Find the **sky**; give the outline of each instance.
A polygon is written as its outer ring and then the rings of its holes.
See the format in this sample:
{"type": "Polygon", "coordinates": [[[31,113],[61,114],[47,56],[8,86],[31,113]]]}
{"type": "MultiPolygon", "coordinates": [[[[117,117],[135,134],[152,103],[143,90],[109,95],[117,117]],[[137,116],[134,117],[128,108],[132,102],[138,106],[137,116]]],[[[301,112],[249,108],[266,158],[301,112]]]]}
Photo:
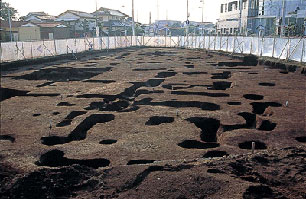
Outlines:
{"type": "MultiPolygon", "coordinates": [[[[67,10],[77,10],[87,12],[94,12],[96,8],[96,1],[97,1],[98,7],[104,7],[113,9],[117,9],[131,16],[132,10],[132,0],[2,0],[3,2],[7,2],[18,11],[19,17],[25,15],[30,12],[36,12],[43,11],[51,15],[57,16],[67,10]]],[[[145,24],[149,23],[149,13],[152,12],[152,22],[158,19],[162,20],[164,19],[185,21],[187,17],[187,0],[135,0],[135,20],[145,24]],[[158,4],[159,6],[159,13],[157,10],[158,4]]],[[[204,17],[204,21],[215,22],[219,15],[219,4],[220,0],[204,0],[204,17]]],[[[189,5],[190,21],[202,21],[202,8],[200,8],[203,4],[200,0],[189,0],[189,5]]]]}

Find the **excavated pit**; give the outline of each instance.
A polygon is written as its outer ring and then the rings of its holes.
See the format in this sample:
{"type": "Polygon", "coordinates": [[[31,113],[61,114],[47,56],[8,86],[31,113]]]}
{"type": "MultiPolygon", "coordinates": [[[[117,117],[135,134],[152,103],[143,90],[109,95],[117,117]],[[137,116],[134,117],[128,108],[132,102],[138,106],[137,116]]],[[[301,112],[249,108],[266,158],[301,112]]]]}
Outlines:
{"type": "Polygon", "coordinates": [[[277,124],[275,123],[273,123],[268,120],[264,120],[264,122],[263,120],[259,128],[258,129],[258,130],[265,131],[272,131],[276,128],[277,124]]]}
{"type": "Polygon", "coordinates": [[[133,71],[143,72],[144,71],[156,71],[161,70],[165,70],[168,68],[136,68],[138,69],[133,69],[133,71]]]}
{"type": "Polygon", "coordinates": [[[166,78],[175,76],[177,73],[178,72],[173,72],[167,71],[169,72],[159,72],[158,75],[155,76],[155,78],[166,78]]]}
{"type": "Polygon", "coordinates": [[[140,165],[147,164],[151,164],[155,162],[155,160],[131,160],[126,164],[129,165],[140,165]]]}
{"type": "Polygon", "coordinates": [[[219,157],[228,156],[228,153],[225,151],[219,151],[215,150],[217,151],[209,151],[202,156],[205,158],[210,158],[219,157]]]}
{"type": "Polygon", "coordinates": [[[193,107],[208,111],[213,111],[220,110],[220,106],[216,104],[208,102],[189,101],[168,101],[156,102],[152,102],[152,98],[145,98],[143,99],[134,103],[136,105],[140,105],[159,106],[163,106],[177,108],[189,108],[193,107]]]}
{"type": "Polygon", "coordinates": [[[82,82],[91,83],[100,83],[107,84],[114,83],[117,81],[113,80],[86,80],[82,82]]]}
{"type": "Polygon", "coordinates": [[[213,82],[213,85],[211,89],[209,90],[226,90],[232,86],[232,82],[229,82],[221,81],[219,82],[213,82]]]}
{"type": "Polygon", "coordinates": [[[37,88],[41,88],[46,86],[50,86],[54,83],[56,82],[54,82],[50,81],[52,82],[47,82],[36,86],[37,88]]]}
{"type": "Polygon", "coordinates": [[[150,118],[145,124],[146,125],[159,125],[165,123],[172,123],[174,122],[174,118],[172,117],[158,116],[154,116],[150,118]]]}
{"type": "Polygon", "coordinates": [[[227,102],[227,104],[233,106],[237,106],[243,104],[240,102],[227,102]]]}
{"type": "Polygon", "coordinates": [[[255,94],[247,94],[243,95],[244,98],[250,100],[263,100],[264,98],[264,96],[255,94]]]}
{"type": "Polygon", "coordinates": [[[28,91],[17,90],[13,89],[0,87],[0,100],[1,102],[5,100],[9,99],[13,97],[20,96],[26,96],[27,92],[28,93],[30,92],[28,91]]]}
{"type": "Polygon", "coordinates": [[[0,140],[6,140],[11,142],[12,143],[16,142],[15,141],[15,137],[14,137],[11,135],[0,135],[0,140]]]}
{"type": "Polygon", "coordinates": [[[171,94],[180,95],[197,95],[201,96],[214,97],[229,97],[230,95],[226,93],[216,93],[200,92],[196,92],[180,91],[172,91],[171,94]]]}
{"type": "Polygon", "coordinates": [[[266,144],[262,142],[257,140],[258,141],[248,141],[240,143],[238,145],[240,149],[252,149],[252,142],[255,142],[255,149],[260,150],[268,149],[267,148],[266,144]]]}
{"type": "Polygon", "coordinates": [[[255,114],[259,114],[259,115],[263,114],[268,107],[281,107],[282,105],[282,104],[275,102],[253,102],[251,103],[252,107],[253,110],[251,111],[255,114]]]}
{"type": "Polygon", "coordinates": [[[275,85],[275,83],[262,82],[258,84],[261,86],[272,87],[276,86],[275,85]]]}
{"type": "Polygon", "coordinates": [[[39,71],[35,71],[29,74],[24,75],[13,78],[17,80],[23,79],[26,80],[45,80],[55,82],[67,82],[67,80],[72,81],[80,81],[88,79],[90,79],[93,77],[103,73],[111,70],[112,68],[111,67],[103,68],[81,68],[63,67],[60,67],[56,68],[52,68],[40,69],[39,71]]]}
{"type": "Polygon", "coordinates": [[[138,89],[135,93],[135,97],[139,97],[140,95],[149,94],[159,93],[160,94],[164,93],[164,91],[162,90],[155,90],[151,91],[144,89],[138,89]]]}
{"type": "Polygon", "coordinates": [[[99,123],[106,123],[111,121],[115,119],[115,116],[111,114],[95,114],[88,117],[79,124],[67,137],[53,136],[47,137],[43,137],[41,138],[42,144],[49,146],[50,146],[69,143],[73,141],[80,141],[86,139],[87,133],[92,127],[99,123]]]}
{"type": "Polygon", "coordinates": [[[200,128],[201,130],[201,134],[200,136],[202,141],[207,142],[217,142],[217,137],[216,135],[218,130],[220,126],[220,121],[212,118],[198,117],[191,117],[193,118],[188,118],[187,121],[196,125],[196,127],[200,128]]]}
{"type": "Polygon", "coordinates": [[[86,110],[96,110],[108,112],[117,111],[121,111],[129,107],[130,103],[128,101],[124,100],[118,100],[120,101],[110,102],[109,103],[104,101],[105,102],[93,102],[89,105],[90,106],[84,109],[86,110]]]}
{"type": "Polygon", "coordinates": [[[195,140],[184,140],[184,141],[178,144],[178,146],[179,146],[186,149],[205,149],[216,148],[220,146],[220,144],[218,143],[206,143],[195,140]]]}
{"type": "Polygon", "coordinates": [[[111,145],[117,143],[117,140],[109,139],[107,140],[103,140],[98,143],[100,144],[107,145],[111,145]]]}
{"type": "Polygon", "coordinates": [[[255,199],[272,198],[278,198],[273,192],[273,191],[270,187],[263,185],[259,185],[255,186],[249,186],[247,190],[243,193],[243,199],[255,199]]]}
{"type": "Polygon", "coordinates": [[[184,75],[196,75],[209,74],[207,72],[183,72],[184,75]]]}
{"type": "Polygon", "coordinates": [[[79,116],[83,115],[87,113],[86,111],[72,111],[65,119],[56,125],[56,127],[62,127],[70,125],[73,119],[79,116]]]}
{"type": "Polygon", "coordinates": [[[186,64],[183,66],[189,69],[195,68],[194,67],[194,65],[192,64],[186,64]]]}
{"type": "Polygon", "coordinates": [[[36,117],[38,117],[42,115],[40,114],[34,114],[31,116],[36,117]]]}
{"type": "Polygon", "coordinates": [[[231,72],[229,71],[223,71],[223,73],[213,73],[211,79],[229,79],[231,76],[231,72]]]}
{"type": "Polygon", "coordinates": [[[226,125],[222,125],[223,129],[224,132],[229,131],[231,131],[239,129],[251,129],[256,128],[256,115],[251,113],[245,112],[243,112],[238,114],[239,116],[243,117],[246,122],[243,124],[226,125]]]}
{"type": "Polygon", "coordinates": [[[36,161],[36,165],[40,166],[57,167],[66,166],[70,166],[76,164],[89,167],[96,169],[100,168],[101,167],[105,167],[110,165],[110,161],[109,160],[100,158],[100,159],[88,159],[83,160],[71,159],[64,157],[64,152],[56,149],[54,150],[52,150],[46,153],[41,155],[40,159],[37,163],[36,161]]]}
{"type": "Polygon", "coordinates": [[[56,105],[58,106],[67,106],[67,107],[71,106],[75,106],[77,104],[72,104],[68,102],[61,102],[56,105]]]}
{"type": "Polygon", "coordinates": [[[294,138],[299,142],[304,143],[306,143],[306,136],[301,136],[303,137],[298,137],[294,138]]]}

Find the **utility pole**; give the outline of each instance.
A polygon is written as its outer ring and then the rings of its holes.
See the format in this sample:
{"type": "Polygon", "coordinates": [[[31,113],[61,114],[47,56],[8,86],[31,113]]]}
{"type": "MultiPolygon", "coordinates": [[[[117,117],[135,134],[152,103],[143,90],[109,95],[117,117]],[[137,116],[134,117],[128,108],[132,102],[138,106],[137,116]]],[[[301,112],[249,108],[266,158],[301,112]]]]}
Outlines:
{"type": "Polygon", "coordinates": [[[159,20],[159,0],[157,0],[157,20],[159,20]]]}
{"type": "Polygon", "coordinates": [[[95,20],[96,26],[96,37],[99,37],[100,36],[99,33],[100,32],[99,29],[97,16],[98,14],[98,7],[97,0],[96,1],[96,11],[95,18],[96,22],[95,20]]]}
{"type": "Polygon", "coordinates": [[[242,16],[243,4],[243,0],[240,0],[240,6],[239,21],[239,34],[243,33],[242,32],[242,16]]]}
{"type": "Polygon", "coordinates": [[[13,41],[12,32],[12,28],[11,19],[10,12],[10,8],[8,8],[8,17],[10,32],[10,37],[11,43],[13,41]]]}
{"type": "Polygon", "coordinates": [[[136,36],[135,31],[135,27],[134,14],[134,0],[132,0],[132,32],[133,36],[136,36]]]}
{"type": "Polygon", "coordinates": [[[168,8],[166,11],[166,20],[168,20],[168,8]]]}
{"type": "Polygon", "coordinates": [[[150,11],[149,16],[149,25],[153,24],[152,23],[152,13],[150,11]]]}
{"type": "Polygon", "coordinates": [[[186,33],[187,39],[188,41],[189,29],[189,0],[187,0],[187,15],[186,26],[187,24],[186,33]]]}
{"type": "Polygon", "coordinates": [[[281,32],[281,36],[285,36],[285,30],[286,22],[285,24],[286,16],[286,0],[283,0],[282,3],[282,17],[281,32]]]}
{"type": "Polygon", "coordinates": [[[204,0],[199,1],[202,2],[202,24],[204,21],[204,4],[205,4],[204,0]]]}

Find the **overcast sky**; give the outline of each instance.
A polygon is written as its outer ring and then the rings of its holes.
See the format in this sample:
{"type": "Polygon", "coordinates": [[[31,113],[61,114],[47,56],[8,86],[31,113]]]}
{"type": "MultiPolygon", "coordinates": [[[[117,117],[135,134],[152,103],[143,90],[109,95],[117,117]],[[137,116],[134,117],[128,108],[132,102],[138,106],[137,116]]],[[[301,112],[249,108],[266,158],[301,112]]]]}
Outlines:
{"type": "MultiPolygon", "coordinates": [[[[72,10],[76,10],[88,12],[93,12],[96,8],[96,0],[3,0],[3,2],[7,2],[13,7],[18,10],[20,16],[24,16],[29,12],[34,12],[43,11],[51,15],[57,15],[69,9],[72,10]]],[[[187,6],[187,0],[135,0],[135,19],[142,23],[149,23],[149,12],[152,12],[152,21],[157,20],[157,2],[159,2],[159,19],[166,19],[168,14],[168,20],[176,20],[185,21],[187,13],[186,4],[187,6]]],[[[98,7],[105,7],[120,10],[131,16],[131,4],[132,0],[97,0],[98,4],[98,7]]],[[[219,15],[219,0],[205,0],[204,20],[207,21],[215,22],[219,15]]],[[[202,17],[202,11],[199,7],[203,4],[198,0],[189,0],[190,10],[190,20],[195,21],[201,21],[202,17]]]]}

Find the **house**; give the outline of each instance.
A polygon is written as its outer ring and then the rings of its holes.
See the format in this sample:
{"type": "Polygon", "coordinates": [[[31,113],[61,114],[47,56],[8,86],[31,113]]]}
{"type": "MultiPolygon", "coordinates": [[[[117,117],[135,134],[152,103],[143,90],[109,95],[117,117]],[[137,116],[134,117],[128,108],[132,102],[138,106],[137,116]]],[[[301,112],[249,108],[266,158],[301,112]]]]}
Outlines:
{"type": "Polygon", "coordinates": [[[18,32],[18,28],[25,24],[27,22],[17,21],[11,21],[11,27],[8,21],[5,21],[1,20],[0,23],[1,23],[0,30],[0,41],[3,42],[7,42],[12,40],[13,41],[18,41],[19,39],[18,32]]]}
{"type": "Polygon", "coordinates": [[[31,23],[31,22],[21,26],[18,31],[19,33],[19,40],[22,41],[44,40],[62,39],[66,39],[70,37],[70,30],[68,27],[57,22],[47,23],[31,23]]]}
{"type": "Polygon", "coordinates": [[[67,10],[67,11],[59,15],[55,21],[63,23],[65,25],[70,28],[70,36],[73,37],[79,37],[92,36],[95,34],[96,24],[96,18],[93,14],[80,11],[71,10],[67,10]]]}
{"type": "Polygon", "coordinates": [[[29,22],[39,23],[46,22],[52,22],[57,18],[54,16],[49,15],[44,12],[31,12],[29,13],[28,14],[28,15],[21,17],[22,21],[29,22]]]}
{"type": "Polygon", "coordinates": [[[235,33],[247,34],[278,35],[280,34],[280,30],[282,23],[282,18],[284,18],[287,31],[290,31],[290,26],[294,28],[295,34],[302,34],[305,30],[305,21],[304,23],[306,12],[306,0],[292,0],[288,1],[278,0],[222,0],[220,6],[220,17],[218,21],[217,26],[218,33],[223,34],[237,34],[235,33]]]}
{"type": "MultiPolygon", "coordinates": [[[[152,24],[153,28],[153,33],[154,31],[155,35],[169,35],[176,36],[183,35],[184,30],[182,27],[182,23],[181,21],[171,20],[156,20],[154,24],[152,24]]],[[[152,30],[149,30],[150,34],[152,33],[152,30]]]]}
{"type": "Polygon", "coordinates": [[[107,8],[101,7],[96,11],[92,13],[97,18],[99,22],[106,22],[111,20],[120,21],[125,21],[129,16],[122,12],[118,10],[115,10],[107,8]]]}
{"type": "Polygon", "coordinates": [[[131,33],[131,27],[132,27],[131,23],[126,22],[124,21],[114,20],[110,20],[108,21],[103,23],[102,30],[104,34],[111,36],[117,36],[128,35],[126,34],[131,33]]]}

